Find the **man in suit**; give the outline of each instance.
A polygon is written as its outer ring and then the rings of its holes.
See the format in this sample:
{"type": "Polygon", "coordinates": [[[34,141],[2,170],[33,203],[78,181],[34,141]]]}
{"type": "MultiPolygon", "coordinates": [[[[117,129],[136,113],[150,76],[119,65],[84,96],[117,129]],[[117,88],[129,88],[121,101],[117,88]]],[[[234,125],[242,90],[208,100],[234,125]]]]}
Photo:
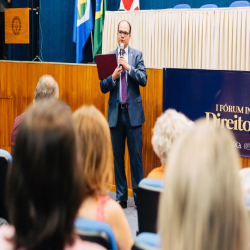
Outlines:
{"type": "Polygon", "coordinates": [[[134,49],[128,46],[131,36],[131,24],[127,21],[123,20],[118,25],[117,39],[119,47],[110,53],[116,54],[119,66],[115,70],[112,75],[100,82],[101,90],[104,93],[110,92],[108,114],[108,122],[110,127],[115,169],[116,195],[116,200],[123,208],[127,208],[127,181],[125,173],[124,161],[125,143],[126,137],[129,152],[130,160],[132,182],[134,198],[136,205],[136,190],[139,183],[143,176],[142,151],[142,125],[145,120],[139,86],[145,87],[147,83],[147,75],[143,61],[142,52],[134,49]],[[120,49],[122,43],[124,46],[125,55],[120,55],[120,49]]]}
{"type": "Polygon", "coordinates": [[[5,8],[7,8],[9,3],[12,1],[10,0],[0,0],[0,60],[7,60],[8,54],[8,47],[5,43],[5,29],[4,12],[5,8]]]}

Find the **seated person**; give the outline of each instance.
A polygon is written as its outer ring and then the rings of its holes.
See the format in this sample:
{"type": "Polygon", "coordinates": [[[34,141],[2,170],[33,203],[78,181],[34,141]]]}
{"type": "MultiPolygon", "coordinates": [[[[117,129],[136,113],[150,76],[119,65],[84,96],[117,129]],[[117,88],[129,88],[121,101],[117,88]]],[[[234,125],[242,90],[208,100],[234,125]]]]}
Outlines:
{"type": "Polygon", "coordinates": [[[159,223],[160,232],[163,250],[229,250],[245,250],[249,249],[248,233],[248,225],[246,208],[238,174],[239,167],[239,156],[236,148],[232,147],[234,139],[232,134],[229,130],[220,128],[214,124],[208,124],[204,120],[197,123],[195,129],[177,140],[170,152],[167,163],[168,169],[166,173],[165,184],[164,190],[160,200],[159,223]]]}
{"type": "Polygon", "coordinates": [[[153,129],[153,133],[152,140],[153,150],[160,159],[163,166],[155,168],[148,174],[147,178],[160,179],[164,179],[164,170],[166,166],[167,157],[172,145],[177,138],[184,133],[188,131],[194,127],[194,123],[188,119],[185,115],[173,109],[168,109],[158,118],[153,129]]]}
{"type": "Polygon", "coordinates": [[[83,179],[84,189],[83,189],[85,198],[78,212],[78,216],[90,219],[107,222],[112,227],[118,246],[119,250],[130,250],[133,244],[133,241],[129,226],[121,206],[113,200],[107,195],[107,183],[111,182],[112,173],[113,167],[110,131],[108,124],[104,116],[93,106],[84,106],[73,113],[73,119],[75,120],[80,142],[81,152],[84,162],[82,166],[84,173],[83,179]]]}
{"type": "MultiPolygon", "coordinates": [[[[244,168],[239,171],[240,178],[241,182],[241,186],[243,191],[243,193],[245,200],[248,212],[249,217],[248,215],[249,223],[250,221],[250,168],[248,167],[246,168],[244,168]]],[[[250,226],[250,222],[249,224],[250,226]]]]}
{"type": "MultiPolygon", "coordinates": [[[[43,75],[39,80],[37,84],[34,96],[33,102],[34,104],[39,101],[46,98],[58,98],[59,96],[59,90],[58,85],[54,78],[50,75],[43,75]]],[[[23,118],[25,114],[25,112],[24,112],[15,119],[11,136],[11,152],[12,156],[14,155],[15,143],[18,130],[18,129],[23,118]]]]}
{"type": "Polygon", "coordinates": [[[246,198],[249,197],[250,199],[250,168],[248,167],[249,168],[244,168],[239,171],[240,178],[243,191],[243,193],[246,198]]]}
{"type": "Polygon", "coordinates": [[[90,249],[103,250],[104,248],[96,244],[83,241],[74,233],[74,222],[77,212],[84,197],[82,192],[83,186],[81,176],[83,172],[81,166],[77,144],[76,130],[72,118],[70,110],[66,108],[64,103],[54,99],[49,100],[40,101],[38,105],[31,106],[26,113],[20,126],[17,136],[12,168],[10,168],[7,185],[7,206],[9,214],[10,226],[4,225],[0,227],[0,249],[14,250],[18,249],[41,250],[71,250],[90,249]]]}

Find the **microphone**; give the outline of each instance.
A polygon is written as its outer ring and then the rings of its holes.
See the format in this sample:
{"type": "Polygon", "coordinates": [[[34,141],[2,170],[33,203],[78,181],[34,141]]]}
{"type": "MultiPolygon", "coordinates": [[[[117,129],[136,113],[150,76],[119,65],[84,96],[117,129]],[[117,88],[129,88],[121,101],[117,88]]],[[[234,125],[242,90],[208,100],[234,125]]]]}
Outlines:
{"type": "MultiPolygon", "coordinates": [[[[124,46],[124,44],[122,42],[120,45],[120,56],[123,56],[124,46]]],[[[119,69],[121,66],[123,65],[119,65],[119,69]]]]}

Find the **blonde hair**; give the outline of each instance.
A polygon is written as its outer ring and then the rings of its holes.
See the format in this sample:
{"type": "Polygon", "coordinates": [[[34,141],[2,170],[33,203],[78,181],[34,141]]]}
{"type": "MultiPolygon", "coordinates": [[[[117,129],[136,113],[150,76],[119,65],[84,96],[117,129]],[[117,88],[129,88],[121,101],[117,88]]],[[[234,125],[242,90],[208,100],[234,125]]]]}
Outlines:
{"type": "Polygon", "coordinates": [[[160,209],[159,224],[161,231],[162,245],[164,250],[246,250],[248,249],[248,229],[246,208],[243,197],[238,174],[239,166],[238,154],[236,150],[233,146],[233,136],[228,130],[219,128],[212,124],[206,124],[204,120],[197,123],[196,129],[192,131],[178,140],[171,150],[168,161],[168,170],[166,173],[166,183],[164,191],[160,201],[160,209]]]}
{"type": "Polygon", "coordinates": [[[194,123],[185,116],[184,114],[180,113],[173,109],[168,109],[159,117],[158,118],[153,129],[152,143],[154,151],[159,158],[160,158],[161,162],[164,166],[166,166],[167,156],[175,140],[181,135],[188,131],[194,127],[194,123]]]}
{"type": "Polygon", "coordinates": [[[81,147],[81,152],[83,159],[84,177],[83,177],[85,197],[89,196],[98,195],[104,194],[107,188],[107,183],[109,183],[111,179],[112,175],[112,165],[113,167],[112,154],[110,132],[108,124],[105,118],[101,112],[91,105],[92,106],[84,106],[75,111],[73,115],[73,119],[75,120],[81,147]]]}

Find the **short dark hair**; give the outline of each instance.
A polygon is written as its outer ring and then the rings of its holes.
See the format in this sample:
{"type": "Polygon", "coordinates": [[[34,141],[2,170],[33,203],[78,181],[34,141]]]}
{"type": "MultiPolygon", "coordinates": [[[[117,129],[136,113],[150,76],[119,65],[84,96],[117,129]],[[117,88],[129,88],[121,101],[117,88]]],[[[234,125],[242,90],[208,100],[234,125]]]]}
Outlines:
{"type": "Polygon", "coordinates": [[[125,22],[127,22],[128,26],[129,24],[130,31],[129,29],[129,34],[131,34],[131,25],[127,20],[123,20],[119,22],[118,25],[118,30],[119,32],[119,27],[120,23],[125,22]]]}
{"type": "Polygon", "coordinates": [[[72,244],[74,240],[74,220],[83,199],[82,184],[82,171],[75,126],[72,117],[71,111],[65,107],[64,103],[56,99],[40,100],[39,105],[33,105],[28,109],[22,122],[17,136],[12,168],[9,173],[7,187],[7,204],[10,222],[15,226],[16,232],[12,240],[17,248],[24,247],[29,250],[56,249],[63,249],[66,244],[72,244]]]}

